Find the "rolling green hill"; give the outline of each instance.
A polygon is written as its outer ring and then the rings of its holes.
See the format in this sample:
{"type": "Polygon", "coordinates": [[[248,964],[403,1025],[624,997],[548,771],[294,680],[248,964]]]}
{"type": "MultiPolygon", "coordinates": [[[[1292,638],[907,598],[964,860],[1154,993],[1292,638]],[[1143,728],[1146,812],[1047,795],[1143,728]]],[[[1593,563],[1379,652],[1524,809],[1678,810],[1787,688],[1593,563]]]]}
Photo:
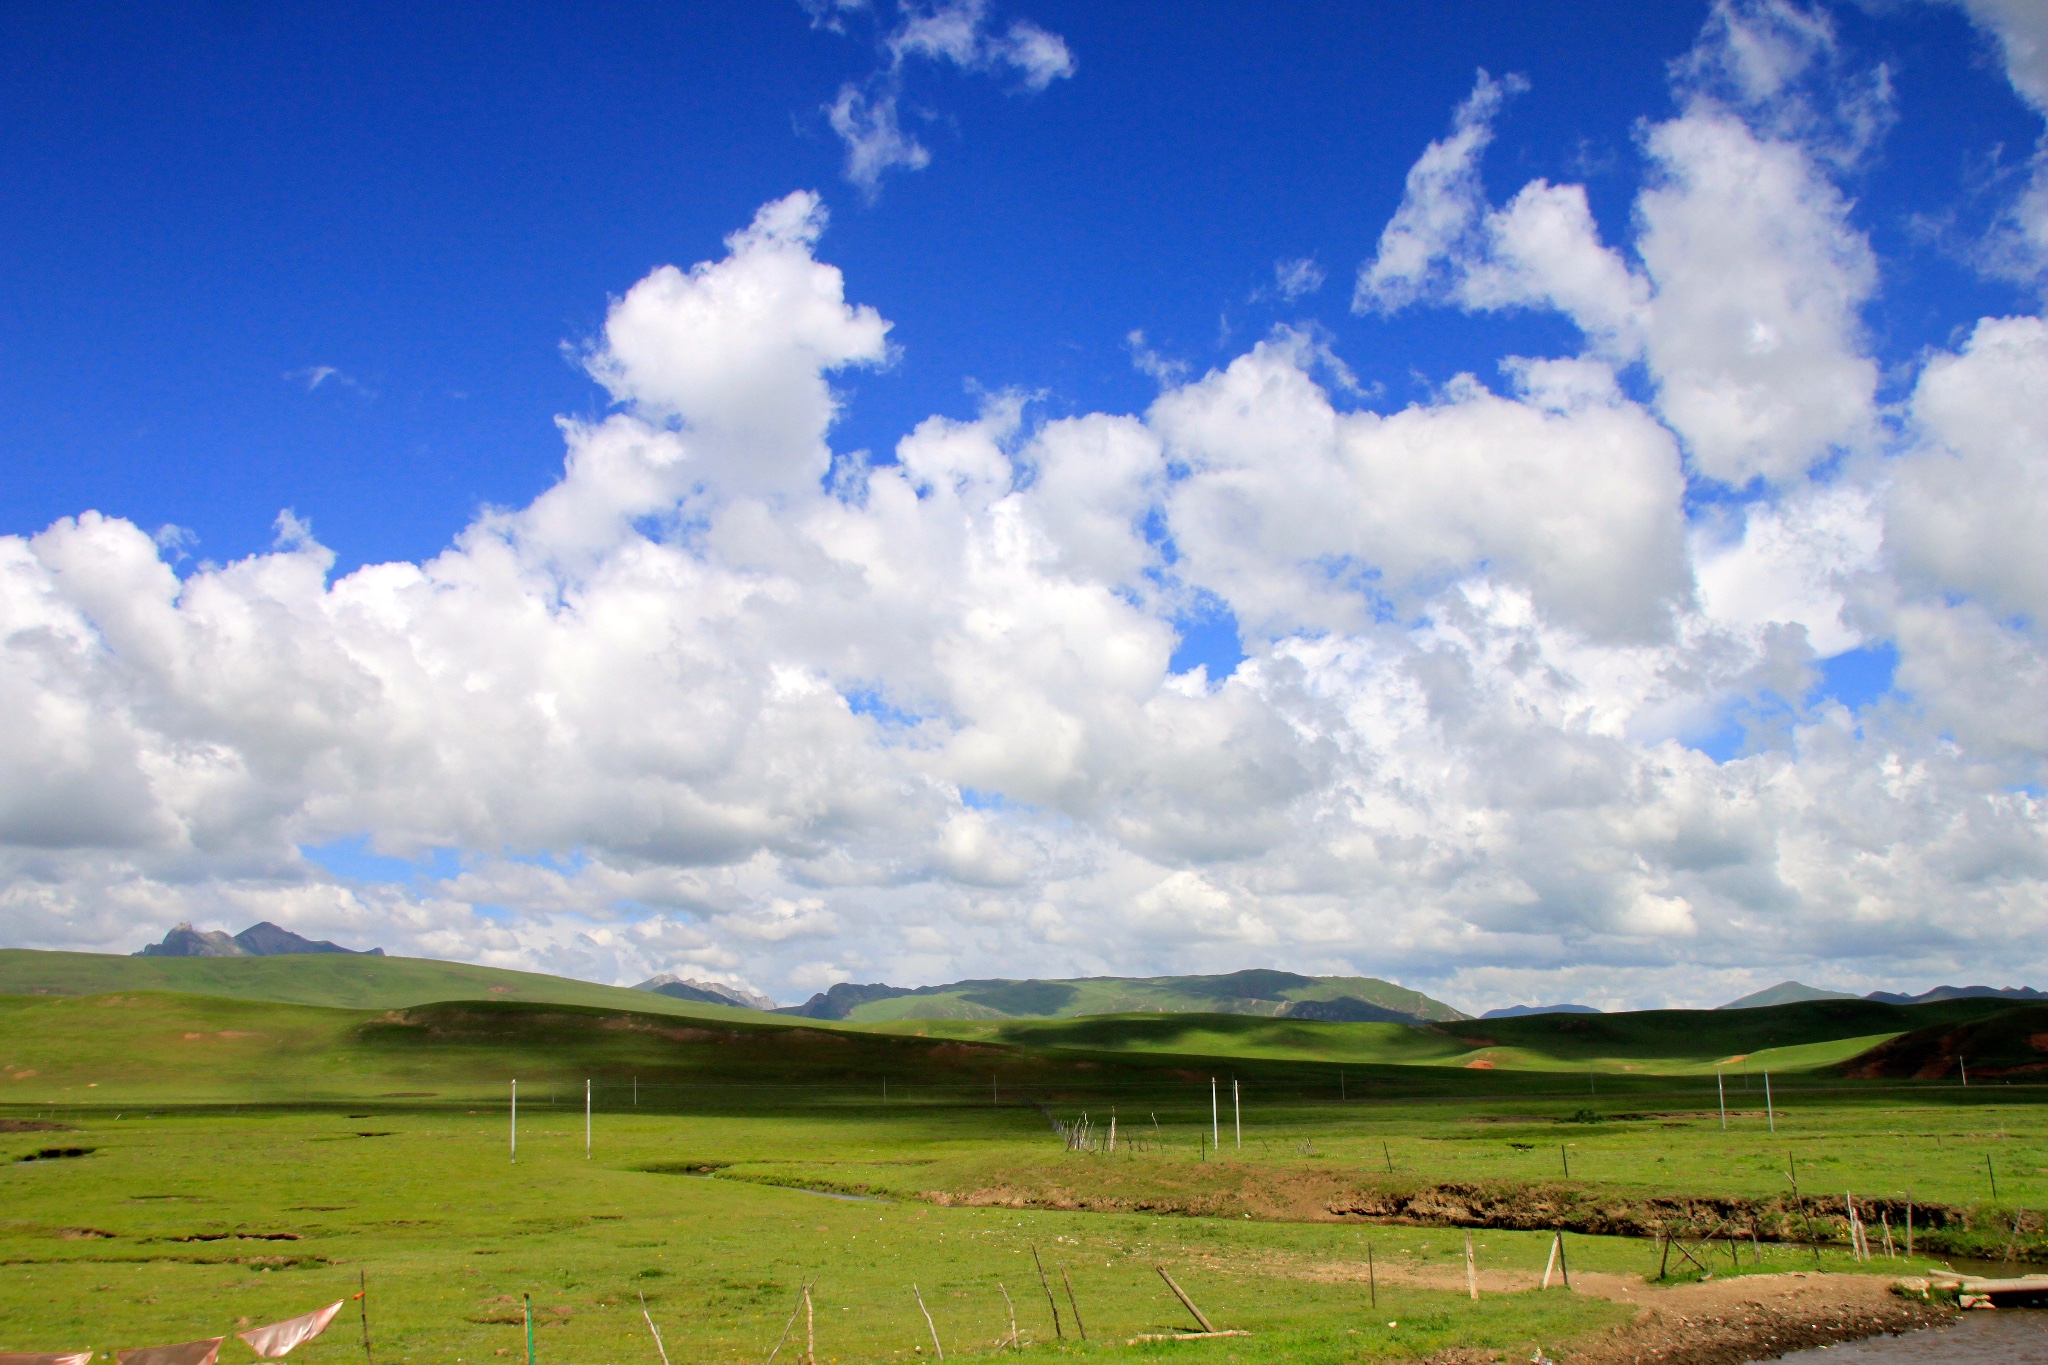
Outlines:
{"type": "Polygon", "coordinates": [[[541,974],[425,959],[324,954],[259,957],[134,957],[86,953],[0,949],[0,995],[78,996],[137,991],[167,991],[245,1000],[381,1010],[455,1000],[489,1000],[563,1004],[692,1017],[760,1019],[758,1012],[541,974]]]}
{"type": "Polygon", "coordinates": [[[1753,1070],[1809,1070],[1844,1063],[1902,1034],[2028,1013],[2000,1000],[1967,999],[1900,1007],[1859,1000],[1806,1002],[1738,1011],[1652,1011],[1595,1015],[1548,1015],[1415,1026],[1384,1023],[1337,1023],[1227,1015],[1123,1015],[1035,1021],[907,1020],[865,1027],[1028,1047],[1418,1067],[1457,1067],[1481,1070],[1638,1072],[1645,1075],[1711,1074],[1717,1065],[1753,1070]]]}
{"type": "Polygon", "coordinates": [[[912,1020],[990,1020],[1151,1013],[1216,1013],[1345,1022],[1455,1021],[1469,1017],[1453,1007],[1393,983],[1370,977],[1309,977],[1281,971],[1256,969],[1222,975],[1139,978],[1106,977],[1040,980],[979,980],[916,988],[842,984],[785,1013],[866,1023],[912,1020]]]}

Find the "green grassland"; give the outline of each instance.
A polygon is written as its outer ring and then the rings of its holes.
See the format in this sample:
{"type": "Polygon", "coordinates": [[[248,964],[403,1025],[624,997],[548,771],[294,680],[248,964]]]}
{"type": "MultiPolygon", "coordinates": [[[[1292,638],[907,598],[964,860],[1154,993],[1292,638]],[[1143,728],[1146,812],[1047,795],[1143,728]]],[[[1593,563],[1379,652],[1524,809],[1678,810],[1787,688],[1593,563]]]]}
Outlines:
{"type": "Polygon", "coordinates": [[[542,974],[423,959],[326,954],[261,957],[142,957],[0,948],[0,994],[77,996],[139,991],[170,991],[246,1000],[384,1010],[464,998],[566,1004],[712,1018],[759,1018],[756,1012],[542,974]]]}
{"type": "MultiPolygon", "coordinates": [[[[1222,1015],[1136,1015],[1038,1021],[914,1020],[887,1025],[890,1031],[1014,1046],[1417,1067],[1615,1072],[1651,1075],[1710,1075],[1719,1067],[1733,1076],[1770,1070],[1801,1071],[1839,1064],[1906,1033],[2034,1014],[1999,1000],[1967,999],[1900,1007],[1865,1001],[1820,1001],[1741,1011],[1649,1011],[1611,1015],[1551,1015],[1418,1026],[1386,1023],[1339,1023],[1222,1015]]],[[[2007,1022],[1997,1036],[2017,1038],[2022,1030],[2007,1022]]]]}
{"type": "MultiPolygon", "coordinates": [[[[127,988],[111,994],[0,997],[0,1118],[65,1124],[65,1131],[0,1131],[0,1350],[112,1349],[210,1335],[304,1311],[367,1284],[379,1362],[482,1362],[523,1353],[522,1296],[532,1295],[542,1359],[655,1362],[639,1295],[663,1331],[672,1361],[762,1362],[805,1282],[816,1279],[818,1353],[825,1363],[910,1360],[932,1352],[910,1285],[918,1285],[949,1355],[990,1355],[1007,1329],[1006,1289],[1031,1352],[1249,1362],[1415,1359],[1453,1345],[1526,1357],[1623,1320],[1624,1310],[1594,1297],[1496,1284],[1474,1305],[1461,1291],[1463,1232],[1347,1214],[1391,1199],[1712,1220],[1708,1210],[1786,1202],[1792,1170],[1825,1247],[1765,1242],[1719,1272],[1806,1268],[1902,1271],[1903,1259],[1853,1266],[1826,1201],[1916,1199],[1974,1221],[1941,1245],[1995,1258],[2012,1217],[2027,1220],[2018,1255],[2047,1256],[2038,1211],[2048,1204],[2048,1111],[2025,1066],[2046,1027],[2034,1012],[1972,1000],[1902,1008],[1843,1001],[1719,1013],[1536,1017],[1412,1028],[1221,1015],[847,1025],[694,1006],[629,992],[634,1012],[569,1002],[463,1000],[358,1009],[127,988]],[[1885,1048],[1915,1068],[1963,1038],[2007,1066],[1966,1089],[1952,1079],[1857,1078],[1885,1048]],[[1127,1346],[1128,1337],[1191,1326],[1152,1268],[1164,1263],[1217,1323],[1253,1337],[1127,1346]],[[1091,1339],[1055,1338],[1031,1247],[1071,1278],[1091,1339]],[[1722,1129],[1713,1066],[1773,1055],[1774,1121],[1763,1114],[1760,1075],[1727,1066],[1728,1128],[1722,1129]],[[1366,1243],[1389,1276],[1373,1310],[1362,1277],[1366,1243]],[[1074,1151],[1053,1128],[1087,1114],[1096,1140],[1074,1151]],[[520,1080],[519,1159],[510,1160],[507,1100],[520,1080]],[[584,1158],[584,1083],[593,1083],[592,1152],[584,1158]]],[[[1640,1236],[1572,1235],[1572,1266],[1582,1272],[1654,1273],[1656,1248],[1640,1236]]],[[[1552,1234],[1481,1225],[1474,1232],[1482,1272],[1540,1271],[1552,1234]]],[[[347,1318],[294,1359],[356,1360],[360,1327],[347,1318]]]]}

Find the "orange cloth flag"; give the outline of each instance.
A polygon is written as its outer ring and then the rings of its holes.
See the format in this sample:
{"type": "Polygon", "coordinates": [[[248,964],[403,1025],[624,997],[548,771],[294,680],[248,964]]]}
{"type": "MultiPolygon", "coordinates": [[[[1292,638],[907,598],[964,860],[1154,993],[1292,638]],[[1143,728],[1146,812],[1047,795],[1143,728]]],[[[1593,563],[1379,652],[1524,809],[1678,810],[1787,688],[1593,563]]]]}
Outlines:
{"type": "Polygon", "coordinates": [[[284,1321],[238,1333],[238,1337],[247,1343],[259,1357],[270,1358],[282,1357],[294,1348],[324,1331],[347,1300],[342,1300],[310,1313],[284,1321]]]}
{"type": "Polygon", "coordinates": [[[87,1365],[92,1360],[93,1352],[89,1350],[81,1353],[0,1353],[0,1365],[87,1365]]]}
{"type": "Polygon", "coordinates": [[[225,1336],[169,1346],[137,1348],[116,1353],[119,1365],[214,1365],[225,1336]]]}

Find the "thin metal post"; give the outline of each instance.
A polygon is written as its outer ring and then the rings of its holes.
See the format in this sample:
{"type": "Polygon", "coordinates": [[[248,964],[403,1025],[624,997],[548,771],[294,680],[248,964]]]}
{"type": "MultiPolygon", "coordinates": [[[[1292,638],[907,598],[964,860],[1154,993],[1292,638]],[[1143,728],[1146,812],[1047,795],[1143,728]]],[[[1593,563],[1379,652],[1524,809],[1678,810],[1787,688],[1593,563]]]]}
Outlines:
{"type": "Polygon", "coordinates": [[[1724,1075],[1721,1069],[1717,1066],[1716,1076],[1717,1082],[1717,1094],[1719,1099],[1721,1127],[1723,1131],[1727,1131],[1727,1118],[1724,1075]]]}
{"type": "Polygon", "coordinates": [[[517,1082],[515,1078],[511,1083],[510,1124],[510,1160],[516,1163],[517,1117],[517,1082]]]}
{"type": "Polygon", "coordinates": [[[592,1137],[591,1126],[592,1091],[592,1081],[587,1077],[586,1082],[586,1161],[591,1158],[592,1137]]]}
{"type": "Polygon", "coordinates": [[[1241,1107],[1239,1085],[1237,1078],[1233,1077],[1233,1101],[1236,1149],[1242,1149],[1242,1132],[1241,1107]]]}
{"type": "Polygon", "coordinates": [[[359,1268],[359,1292],[356,1296],[359,1306],[363,1348],[365,1352],[366,1365],[374,1365],[369,1326],[367,1318],[367,1293],[366,1270],[359,1268]]]}
{"type": "Polygon", "coordinates": [[[1212,1088],[1212,1145],[1220,1148],[1220,1113],[1216,1078],[1212,1076],[1211,1080],[1212,1088]]]}
{"type": "Polygon", "coordinates": [[[1775,1134],[1775,1116],[1771,1092],[1769,1071],[1763,1073],[1764,1086],[1766,1094],[1766,1107],[1770,1133],[1775,1134]]]}

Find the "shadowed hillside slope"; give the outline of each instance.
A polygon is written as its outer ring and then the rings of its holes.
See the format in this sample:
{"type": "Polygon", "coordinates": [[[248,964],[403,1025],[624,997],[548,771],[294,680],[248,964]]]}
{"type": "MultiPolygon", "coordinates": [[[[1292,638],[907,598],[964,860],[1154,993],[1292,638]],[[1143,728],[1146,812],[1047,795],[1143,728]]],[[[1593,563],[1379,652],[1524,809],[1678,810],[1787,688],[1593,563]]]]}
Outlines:
{"type": "Polygon", "coordinates": [[[2048,1070],[2048,1006],[2009,1007],[1977,1019],[1937,1022],[1899,1035],[1842,1064],[1843,1075],[1859,1079],[1960,1079],[1965,1067],[1972,1078],[1990,1079],[2022,1076],[2039,1081],[2048,1070]]]}
{"type": "Polygon", "coordinates": [[[1708,1074],[1718,1065],[1791,1071],[1834,1065],[1865,1052],[1893,1035],[1931,1026],[1972,1022],[2015,1010],[2007,1001],[1967,999],[1899,1007],[1858,1000],[1809,1002],[1737,1011],[1656,1011],[1595,1015],[1545,1015],[1433,1024],[1337,1023],[1230,1015],[1138,1014],[1032,1021],[913,1020],[865,1027],[1041,1048],[1135,1051],[1224,1058],[1269,1058],[1365,1065],[1455,1067],[1479,1069],[1640,1071],[1645,1074],[1708,1074]]]}
{"type": "Polygon", "coordinates": [[[0,995],[98,995],[112,992],[165,991],[239,999],[359,1009],[390,1009],[450,1000],[487,1000],[555,1003],[710,1018],[761,1017],[754,1011],[547,975],[426,959],[347,954],[313,954],[267,957],[138,957],[16,949],[0,950],[0,995]]]}

